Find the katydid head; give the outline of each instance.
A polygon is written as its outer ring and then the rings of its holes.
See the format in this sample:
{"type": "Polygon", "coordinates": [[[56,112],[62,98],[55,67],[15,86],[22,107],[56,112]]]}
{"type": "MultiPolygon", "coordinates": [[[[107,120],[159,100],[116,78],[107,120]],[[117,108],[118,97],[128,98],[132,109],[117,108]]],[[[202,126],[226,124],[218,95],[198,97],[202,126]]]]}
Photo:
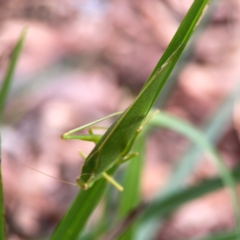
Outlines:
{"type": "Polygon", "coordinates": [[[65,134],[63,134],[59,137],[64,140],[65,138],[66,140],[66,138],[65,134]]]}
{"type": "Polygon", "coordinates": [[[80,176],[76,178],[76,185],[81,188],[81,189],[86,190],[92,186],[93,185],[93,181],[90,180],[93,178],[93,174],[83,174],[80,176]],[[89,180],[87,181],[89,182],[86,182],[82,179],[82,175],[87,175],[91,175],[89,180]]]}
{"type": "Polygon", "coordinates": [[[77,177],[76,182],[77,186],[84,190],[87,190],[89,188],[88,184],[80,180],[82,179],[78,178],[77,177]]]}

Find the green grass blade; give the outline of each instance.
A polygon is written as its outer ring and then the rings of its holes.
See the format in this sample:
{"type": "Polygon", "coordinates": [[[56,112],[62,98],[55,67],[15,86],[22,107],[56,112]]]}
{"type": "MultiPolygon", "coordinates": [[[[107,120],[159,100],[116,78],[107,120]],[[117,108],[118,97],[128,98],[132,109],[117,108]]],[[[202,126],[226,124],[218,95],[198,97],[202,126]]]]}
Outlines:
{"type": "Polygon", "coordinates": [[[0,137],[0,239],[6,239],[5,236],[5,225],[4,204],[3,186],[2,181],[2,176],[1,159],[1,134],[0,137]]]}
{"type": "MultiPolygon", "coordinates": [[[[148,80],[150,79],[167,60],[179,47],[182,44],[186,44],[194,31],[197,23],[198,22],[205,7],[209,0],[195,0],[191,6],[174,36],[164,53],[154,69],[150,76],[148,80]]],[[[163,82],[163,86],[167,80],[167,79],[163,82]]]]}
{"type": "MultiPolygon", "coordinates": [[[[222,180],[218,177],[207,180],[206,180],[201,183],[196,185],[197,186],[190,187],[183,189],[179,189],[179,190],[172,193],[167,196],[167,195],[159,201],[153,201],[148,211],[144,212],[142,216],[141,215],[141,219],[147,220],[151,219],[154,214],[155,216],[157,211],[159,215],[164,216],[171,213],[181,206],[182,205],[188,202],[198,198],[209,193],[211,193],[223,187],[224,186],[222,180]]],[[[235,180],[239,182],[240,180],[240,168],[238,168],[231,172],[234,179],[235,180]]]]}
{"type": "MultiPolygon", "coordinates": [[[[108,182],[103,178],[98,181],[90,188],[86,191],[80,191],[71,206],[57,226],[50,239],[53,240],[67,239],[70,240],[76,240],[83,231],[86,224],[89,218],[96,207],[101,200],[107,190],[108,182]]],[[[112,167],[107,173],[111,175],[116,171],[116,167],[112,167]]]]}
{"type": "Polygon", "coordinates": [[[91,214],[102,198],[106,190],[107,184],[104,178],[95,183],[93,187],[92,187],[87,191],[80,191],[69,210],[67,211],[65,215],[61,221],[58,225],[50,239],[53,240],[57,240],[64,239],[73,240],[77,239],[78,235],[82,232],[91,214]]]}
{"type": "MultiPolygon", "coordinates": [[[[164,113],[159,114],[154,116],[154,118],[150,121],[150,125],[159,127],[168,128],[177,132],[183,135],[188,138],[195,143],[206,152],[217,168],[225,185],[228,187],[230,194],[233,206],[237,227],[239,222],[240,216],[238,204],[238,197],[236,189],[236,184],[229,171],[220,157],[209,141],[203,136],[201,132],[196,129],[189,124],[168,114],[164,113]]],[[[151,221],[147,221],[144,217],[141,224],[139,228],[140,233],[138,233],[139,237],[141,234],[142,239],[152,233],[154,228],[155,230],[158,223],[156,220],[158,212],[155,208],[152,212],[152,204],[146,211],[146,215],[149,211],[153,213],[151,221]]],[[[163,195],[168,195],[170,191],[166,191],[163,195]]]]}
{"type": "MultiPolygon", "coordinates": [[[[179,48],[182,44],[184,48],[185,47],[194,30],[197,23],[198,22],[203,10],[205,7],[208,1],[207,1],[198,0],[194,1],[191,7],[186,15],[169,45],[158,63],[145,84],[142,91],[144,91],[144,88],[151,79],[160,68],[169,58],[171,56],[175,53],[175,58],[178,59],[182,52],[183,49],[182,46],[179,52],[178,50],[179,48]]],[[[171,72],[176,61],[174,59],[174,63],[170,64],[169,65],[167,71],[169,72],[163,76],[164,74],[157,77],[161,84],[159,86],[159,91],[160,93],[163,88],[168,79],[168,78],[164,76],[169,76],[170,72],[171,72]]]]}
{"type": "MultiPolygon", "coordinates": [[[[146,84],[153,75],[159,70],[160,66],[167,61],[167,60],[179,47],[182,44],[186,45],[187,42],[191,35],[194,30],[195,26],[198,21],[200,16],[208,1],[200,1],[196,0],[192,5],[181,24],[171,42],[166,50],[155,68],[149,78],[145,85],[146,87],[146,84]]],[[[161,87],[162,89],[167,80],[167,78],[162,78],[161,81],[161,87]]],[[[127,200],[124,202],[121,201],[121,205],[120,208],[123,208],[123,206],[127,206],[127,200]]],[[[128,184],[133,180],[127,179],[128,184]]],[[[178,56],[175,57],[178,58],[181,53],[181,51],[179,51],[178,56]]],[[[125,196],[124,194],[124,199],[128,199],[125,196]]],[[[159,80],[160,82],[160,78],[163,76],[159,76],[159,80]]],[[[171,67],[170,72],[172,69],[171,67]]],[[[130,178],[131,176],[127,177],[130,178]]],[[[130,205],[132,204],[131,202],[130,205]]]]}
{"type": "Polygon", "coordinates": [[[26,30],[27,29],[23,30],[12,52],[8,66],[3,81],[2,86],[0,90],[0,122],[2,122],[3,116],[4,108],[6,101],[10,88],[13,78],[14,73],[18,59],[20,55],[24,40],[26,34],[26,30]]]}
{"type": "Polygon", "coordinates": [[[236,232],[234,231],[230,232],[224,232],[212,235],[213,236],[204,237],[206,238],[202,238],[192,239],[195,240],[238,240],[239,238],[237,236],[236,232]]]}
{"type": "MultiPolygon", "coordinates": [[[[153,105],[156,100],[161,92],[164,86],[167,81],[169,76],[183,51],[196,27],[196,25],[199,20],[204,8],[208,2],[208,0],[195,0],[180,25],[178,29],[167,48],[154,69],[145,83],[140,93],[137,97],[134,103],[136,104],[136,102],[141,95],[144,95],[141,93],[147,93],[149,89],[146,87],[153,86],[151,83],[154,78],[155,86],[154,92],[152,89],[152,93],[155,92],[155,94],[148,94],[148,98],[144,101],[153,105]],[[162,69],[161,74],[158,74],[161,67],[162,69]],[[168,64],[163,67],[167,62],[168,64]]],[[[146,104],[142,104],[143,107],[147,108],[146,104]]],[[[146,109],[147,112],[150,109],[146,109]]]]}
{"type": "MultiPolygon", "coordinates": [[[[231,93],[229,97],[219,104],[219,109],[214,112],[213,116],[204,126],[201,131],[204,135],[212,144],[216,143],[219,139],[224,133],[232,120],[232,116],[233,106],[234,101],[239,95],[239,86],[236,86],[235,91],[231,93]]],[[[189,150],[177,161],[180,163],[175,170],[174,174],[170,180],[167,187],[167,191],[173,191],[179,188],[179,183],[188,177],[189,177],[192,172],[196,167],[201,159],[200,154],[201,151],[197,145],[193,145],[189,147],[189,150]]],[[[162,194],[162,192],[159,192],[159,195],[162,194]]]]}
{"type": "MultiPolygon", "coordinates": [[[[176,191],[172,192],[160,199],[156,201],[151,202],[147,210],[142,212],[140,218],[140,223],[146,223],[152,220],[154,216],[160,217],[164,217],[170,214],[183,205],[191,201],[199,198],[207,194],[211,193],[220,189],[224,186],[221,178],[216,177],[204,181],[196,185],[191,187],[181,188],[176,191]]],[[[234,169],[231,173],[235,181],[240,182],[240,167],[234,169]]],[[[150,234],[146,239],[152,239],[150,234]]],[[[123,223],[118,223],[117,227],[118,227],[123,223]]],[[[109,231],[113,233],[113,230],[109,231]]],[[[135,237],[134,239],[140,239],[135,237]]]]}
{"type": "MultiPolygon", "coordinates": [[[[11,55],[10,59],[5,75],[3,79],[2,84],[0,91],[0,123],[2,123],[4,109],[7,97],[8,96],[13,77],[14,72],[16,67],[17,61],[20,55],[22,47],[26,33],[26,30],[23,30],[16,44],[15,45],[11,55]]],[[[0,138],[0,239],[4,239],[6,238],[5,233],[5,225],[4,206],[3,185],[2,180],[1,156],[1,135],[0,138]]]]}
{"type": "MultiPolygon", "coordinates": [[[[161,92],[164,86],[167,81],[169,76],[172,71],[189,40],[196,27],[196,25],[199,20],[204,8],[208,2],[208,0],[195,0],[186,15],[174,36],[167,48],[154,69],[145,83],[141,91],[135,100],[132,104],[122,116],[128,113],[130,117],[130,112],[134,106],[136,109],[141,102],[141,110],[138,116],[144,116],[151,108],[161,92]]],[[[124,125],[127,123],[120,122],[124,125]]],[[[108,131],[112,131],[110,127],[108,131]]],[[[120,128],[120,125],[116,126],[120,128]]],[[[103,139],[104,142],[104,136],[103,139]]]]}
{"type": "Polygon", "coordinates": [[[215,165],[224,183],[228,188],[231,198],[235,215],[236,221],[237,226],[240,226],[240,215],[239,202],[238,195],[235,182],[231,175],[231,174],[226,165],[217,152],[213,147],[210,142],[206,139],[202,133],[190,125],[183,122],[167,114],[160,114],[152,120],[151,124],[170,128],[187,137],[192,141],[199,144],[197,145],[207,152],[210,158],[215,165]]]}
{"type": "MultiPolygon", "coordinates": [[[[144,142],[145,137],[141,134],[134,144],[133,148],[133,152],[139,152],[138,156],[134,157],[128,164],[125,169],[123,176],[123,180],[122,185],[124,187],[124,191],[118,194],[120,196],[116,198],[120,200],[117,204],[112,202],[116,200],[112,195],[108,196],[112,189],[116,194],[116,189],[112,187],[108,191],[108,193],[106,197],[111,198],[111,202],[108,198],[107,200],[106,211],[103,216],[109,216],[108,218],[102,219],[97,226],[98,229],[102,224],[105,225],[103,230],[98,233],[97,232],[95,227],[94,231],[87,232],[84,236],[81,235],[80,239],[84,238],[85,239],[97,239],[97,236],[101,235],[101,234],[106,232],[109,226],[112,222],[111,215],[113,215],[112,208],[117,208],[114,206],[118,205],[117,214],[119,218],[124,218],[129,212],[132,209],[138,205],[140,201],[140,187],[141,171],[143,162],[144,148],[144,142]]],[[[119,239],[133,239],[132,234],[134,231],[134,225],[119,239]]]]}
{"type": "MultiPolygon", "coordinates": [[[[144,137],[143,132],[138,138],[135,143],[132,150],[139,153],[136,157],[129,162],[128,165],[125,170],[124,175],[123,182],[124,190],[120,195],[119,206],[119,210],[118,215],[120,218],[124,218],[131,210],[139,204],[140,200],[140,188],[142,167],[143,163],[144,155],[145,135],[144,137]]],[[[118,239],[123,240],[133,239],[134,231],[135,226],[132,226],[118,239]]]]}
{"type": "Polygon", "coordinates": [[[190,59],[196,42],[203,29],[207,26],[211,19],[212,13],[216,6],[218,1],[216,0],[212,0],[207,10],[199,24],[196,30],[185,50],[181,56],[179,60],[174,69],[165,85],[161,94],[158,98],[155,104],[156,108],[162,108],[166,102],[168,100],[171,93],[177,82],[177,77],[182,68],[185,66],[186,62],[190,59]]]}

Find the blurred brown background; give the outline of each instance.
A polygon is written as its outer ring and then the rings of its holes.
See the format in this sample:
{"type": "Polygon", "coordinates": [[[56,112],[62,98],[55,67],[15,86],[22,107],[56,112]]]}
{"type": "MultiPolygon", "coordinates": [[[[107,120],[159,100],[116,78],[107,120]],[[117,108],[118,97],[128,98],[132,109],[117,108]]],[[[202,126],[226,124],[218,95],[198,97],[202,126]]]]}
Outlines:
{"type": "MultiPolygon", "coordinates": [[[[93,144],[79,141],[62,141],[59,136],[68,130],[116,111],[123,110],[132,102],[168,44],[192,2],[188,0],[137,1],[133,0],[90,0],[32,1],[0,0],[0,75],[2,79],[13,46],[23,28],[28,27],[26,40],[17,69],[1,132],[3,141],[3,174],[8,232],[10,240],[33,239],[49,235],[79,189],[58,182],[41,174],[21,166],[12,160],[17,160],[50,175],[73,182],[80,172],[82,160],[78,154],[79,149],[89,154],[93,144]]],[[[214,9],[207,27],[200,33],[190,57],[182,69],[173,87],[165,93],[167,97],[157,106],[163,106],[167,111],[200,127],[211,116],[221,103],[238,85],[240,77],[239,30],[240,0],[220,0],[214,9]]],[[[174,240],[200,236],[212,231],[230,228],[233,224],[231,209],[226,191],[220,191],[202,198],[183,207],[167,221],[159,234],[159,239],[174,240]],[[191,214],[199,210],[199,214],[191,214]]],[[[149,199],[159,187],[163,187],[171,173],[172,165],[188,143],[185,139],[170,131],[163,130],[154,132],[148,141],[148,150],[143,173],[142,186],[143,198],[149,199]]],[[[234,119],[230,124],[223,126],[225,132],[219,143],[220,152],[230,167],[239,163],[239,111],[236,103],[234,119]]],[[[195,172],[190,182],[196,182],[216,174],[216,169],[205,159],[195,172]]],[[[105,125],[111,124],[110,119],[105,125]]]]}

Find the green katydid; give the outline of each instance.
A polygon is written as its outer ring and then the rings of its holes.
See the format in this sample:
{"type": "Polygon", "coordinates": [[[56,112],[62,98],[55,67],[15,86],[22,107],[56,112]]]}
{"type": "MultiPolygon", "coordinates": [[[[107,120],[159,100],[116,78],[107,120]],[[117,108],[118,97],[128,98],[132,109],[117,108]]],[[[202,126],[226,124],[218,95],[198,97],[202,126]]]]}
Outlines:
{"type": "Polygon", "coordinates": [[[76,183],[82,189],[86,190],[97,180],[103,177],[112,184],[119,190],[122,191],[123,187],[116,182],[113,178],[106,173],[111,167],[122,164],[138,154],[136,153],[129,153],[136,138],[141,131],[142,127],[147,123],[156,112],[149,114],[150,111],[164,84],[162,81],[162,77],[170,74],[169,67],[173,67],[184,48],[185,44],[182,43],[162,65],[155,72],[148,80],[135,100],[124,112],[112,114],[108,116],[67,132],[61,136],[64,139],[75,139],[91,141],[97,143],[90,154],[86,157],[81,153],[85,160],[84,164],[83,164],[80,177],[77,178],[76,183]],[[89,127],[108,118],[116,115],[120,115],[118,119],[111,125],[103,136],[100,136],[93,133],[92,129],[89,130],[90,135],[72,135],[72,134],[89,127]]]}

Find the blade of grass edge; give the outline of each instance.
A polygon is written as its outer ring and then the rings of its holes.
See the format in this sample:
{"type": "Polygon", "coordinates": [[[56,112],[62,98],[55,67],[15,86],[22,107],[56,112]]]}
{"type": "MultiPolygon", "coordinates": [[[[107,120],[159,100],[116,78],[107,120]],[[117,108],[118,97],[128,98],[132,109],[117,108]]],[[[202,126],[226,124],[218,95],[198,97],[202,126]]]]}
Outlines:
{"type": "Polygon", "coordinates": [[[11,85],[13,78],[13,77],[17,62],[19,58],[22,48],[26,34],[27,29],[24,29],[21,34],[16,44],[15,45],[11,55],[9,63],[5,74],[0,92],[0,122],[2,122],[3,116],[4,108],[6,101],[11,85]]]}

